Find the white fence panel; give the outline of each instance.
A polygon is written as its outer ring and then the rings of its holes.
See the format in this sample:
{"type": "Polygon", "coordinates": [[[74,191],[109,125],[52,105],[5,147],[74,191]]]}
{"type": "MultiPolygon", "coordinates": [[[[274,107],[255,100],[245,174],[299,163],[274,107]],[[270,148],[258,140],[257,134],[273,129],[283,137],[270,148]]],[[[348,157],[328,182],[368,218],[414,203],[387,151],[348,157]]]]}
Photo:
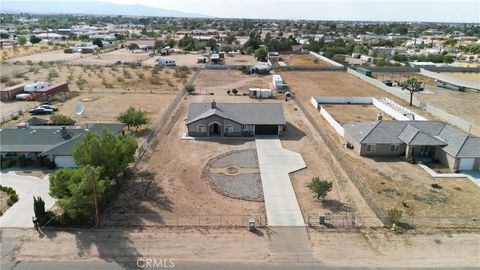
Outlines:
{"type": "Polygon", "coordinates": [[[313,52],[310,51],[310,54],[322,60],[323,61],[324,61],[335,66],[343,67],[343,65],[332,60],[317,53],[313,52]]]}
{"type": "Polygon", "coordinates": [[[343,137],[344,137],[345,131],[343,127],[322,107],[320,107],[320,113],[329,124],[335,129],[337,133],[343,137]]]}

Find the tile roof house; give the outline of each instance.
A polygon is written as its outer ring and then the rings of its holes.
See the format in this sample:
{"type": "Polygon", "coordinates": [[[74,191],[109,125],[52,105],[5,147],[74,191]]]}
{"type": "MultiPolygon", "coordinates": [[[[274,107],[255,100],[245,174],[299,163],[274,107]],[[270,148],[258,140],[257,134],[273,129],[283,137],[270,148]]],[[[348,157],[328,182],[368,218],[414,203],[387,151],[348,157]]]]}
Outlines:
{"type": "Polygon", "coordinates": [[[5,158],[12,159],[16,159],[18,155],[22,154],[26,155],[28,159],[35,159],[36,155],[46,156],[55,161],[57,167],[78,167],[73,160],[72,152],[75,143],[80,140],[86,131],[99,132],[106,129],[118,134],[123,128],[123,124],[94,124],[90,126],[33,126],[26,128],[6,128],[0,129],[0,154],[5,158]]]}
{"type": "Polygon", "coordinates": [[[460,131],[449,125],[439,121],[378,121],[374,122],[363,122],[349,123],[344,125],[345,131],[345,139],[354,146],[354,149],[362,156],[397,156],[401,155],[419,157],[428,157],[437,160],[446,165],[454,171],[459,170],[479,170],[480,166],[480,137],[471,136],[460,131]]]}
{"type": "Polygon", "coordinates": [[[189,107],[186,124],[189,136],[238,136],[273,135],[281,135],[285,128],[286,123],[284,115],[283,106],[281,103],[217,103],[213,101],[210,103],[191,103],[189,107]]]}

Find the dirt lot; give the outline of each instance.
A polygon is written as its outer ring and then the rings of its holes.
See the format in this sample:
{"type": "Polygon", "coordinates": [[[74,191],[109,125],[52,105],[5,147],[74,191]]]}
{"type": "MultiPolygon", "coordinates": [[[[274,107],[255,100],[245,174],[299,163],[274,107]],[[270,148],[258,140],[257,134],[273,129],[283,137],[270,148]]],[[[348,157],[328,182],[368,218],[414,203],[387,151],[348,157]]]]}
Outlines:
{"type": "Polygon", "coordinates": [[[49,49],[51,50],[46,50],[42,52],[34,53],[9,59],[7,62],[10,63],[18,62],[25,63],[30,62],[34,63],[45,62],[69,62],[78,59],[83,56],[85,56],[78,53],[72,54],[67,54],[63,52],[63,49],[57,50],[53,50],[49,49]]]}
{"type": "MultiPolygon", "coordinates": [[[[419,167],[403,161],[399,158],[369,158],[361,157],[352,151],[343,147],[344,141],[321,116],[310,103],[310,96],[317,95],[362,96],[386,96],[403,105],[403,102],[388,96],[385,92],[347,74],[331,72],[285,72],[281,74],[295,93],[299,101],[303,103],[306,108],[330,139],[336,143],[338,154],[344,154],[352,168],[385,210],[395,207],[404,210],[404,217],[410,221],[412,216],[455,216],[462,217],[480,215],[479,209],[472,209],[466,201],[477,201],[480,194],[480,189],[468,180],[451,179],[435,180],[419,167]],[[431,191],[432,183],[439,183],[445,189],[431,191]],[[403,207],[402,202],[406,200],[410,208],[403,207]]],[[[427,218],[423,219],[416,219],[414,223],[419,226],[437,226],[437,220],[427,218]]],[[[452,219],[448,225],[455,226],[462,226],[466,224],[466,219],[452,219]]],[[[326,147],[318,149],[319,153],[325,152],[326,147]]],[[[477,224],[469,224],[475,226],[480,226],[477,224]]]]}
{"type": "Polygon", "coordinates": [[[70,91],[91,92],[131,92],[154,93],[172,93],[179,90],[183,85],[192,75],[193,71],[188,68],[184,70],[178,69],[146,68],[134,68],[127,66],[123,67],[119,66],[107,67],[87,66],[57,65],[43,64],[43,66],[31,66],[28,72],[8,78],[8,82],[1,83],[0,88],[7,87],[7,83],[9,84],[30,83],[36,81],[46,81],[52,84],[68,81],[70,91]]]}
{"type": "Polygon", "coordinates": [[[269,250],[266,231],[260,230],[261,234],[250,233],[247,229],[181,229],[157,228],[153,229],[131,230],[126,231],[118,230],[105,230],[101,231],[91,230],[84,230],[75,232],[65,232],[45,231],[47,237],[40,237],[35,233],[23,240],[21,246],[14,255],[16,260],[36,260],[47,261],[70,260],[101,260],[116,261],[122,266],[122,262],[129,261],[135,262],[136,258],[171,258],[177,261],[185,260],[196,261],[212,260],[225,261],[263,261],[267,259],[269,250]]]}
{"type": "Polygon", "coordinates": [[[36,58],[36,56],[48,51],[57,50],[63,46],[63,44],[59,44],[49,45],[45,43],[41,43],[43,44],[38,44],[22,46],[10,47],[4,48],[0,48],[0,61],[3,61],[11,59],[12,62],[17,61],[25,61],[30,60],[34,61],[30,57],[36,58]]]}
{"type": "MultiPolygon", "coordinates": [[[[61,103],[53,103],[53,105],[58,107],[59,111],[57,113],[69,116],[80,124],[98,122],[117,122],[116,118],[120,112],[124,111],[131,106],[146,112],[149,117],[152,121],[159,119],[164,110],[170,103],[174,96],[173,94],[138,94],[130,93],[126,94],[106,93],[92,93],[94,94],[83,93],[67,100],[61,103]],[[76,106],[81,103],[84,105],[85,110],[83,116],[76,115],[75,110],[76,106]]],[[[31,115],[26,113],[17,120],[5,123],[11,125],[22,122],[29,119],[31,115]]],[[[49,119],[49,115],[38,115],[39,118],[49,119]]]]}
{"type": "Polygon", "coordinates": [[[196,92],[203,94],[210,93],[214,93],[215,96],[220,95],[228,95],[225,91],[235,89],[239,90],[238,96],[244,93],[248,93],[249,88],[268,88],[272,89],[271,82],[271,76],[249,75],[244,74],[240,71],[212,70],[203,70],[201,74],[195,83],[196,88],[196,92]]]}
{"type": "Polygon", "coordinates": [[[446,75],[452,77],[453,77],[480,84],[480,73],[462,73],[456,72],[448,73],[446,72],[441,74],[446,75]]]}
{"type": "Polygon", "coordinates": [[[259,63],[259,61],[255,59],[256,58],[252,55],[247,55],[235,54],[234,56],[230,56],[227,54],[225,54],[225,64],[230,65],[254,65],[259,63]]]}
{"type": "Polygon", "coordinates": [[[308,54],[291,54],[289,55],[282,55],[282,59],[290,66],[330,66],[332,65],[328,63],[320,59],[319,59],[312,55],[308,54]]]}
{"type": "Polygon", "coordinates": [[[335,120],[341,124],[345,124],[350,122],[367,121],[374,121],[377,119],[377,115],[380,113],[382,114],[383,120],[392,120],[393,118],[379,109],[372,105],[355,105],[349,104],[351,105],[322,105],[322,107],[326,109],[335,120]]]}
{"type": "MultiPolygon", "coordinates": [[[[164,56],[166,57],[175,59],[177,67],[178,66],[199,67],[201,67],[205,64],[197,64],[197,58],[201,55],[197,54],[171,54],[173,55],[164,56]]],[[[155,56],[142,61],[142,65],[147,66],[155,66],[155,59],[160,57],[162,56],[155,56]]]]}
{"type": "Polygon", "coordinates": [[[371,268],[376,267],[411,267],[415,268],[424,267],[430,268],[435,267],[478,267],[478,259],[480,237],[478,233],[446,233],[424,234],[397,234],[383,230],[363,230],[356,232],[317,231],[310,229],[310,236],[315,256],[326,265],[335,266],[350,266],[371,268]]]}
{"type": "MultiPolygon", "coordinates": [[[[425,102],[446,111],[447,112],[457,116],[473,124],[476,128],[476,135],[480,135],[480,114],[472,112],[478,111],[478,104],[480,104],[480,92],[467,90],[463,92],[445,89],[436,86],[434,79],[415,73],[375,73],[374,76],[381,80],[389,78],[389,79],[401,81],[405,80],[410,77],[415,77],[424,82],[426,91],[416,94],[416,97],[425,102]]],[[[461,73],[457,73],[459,76],[465,74],[461,73]]]]}
{"type": "Polygon", "coordinates": [[[134,53],[125,48],[120,49],[104,53],[98,55],[90,54],[75,54],[80,56],[74,60],[68,61],[69,64],[78,65],[97,65],[106,66],[115,65],[118,61],[122,61],[133,64],[140,63],[145,60],[153,57],[146,53],[134,53]]]}

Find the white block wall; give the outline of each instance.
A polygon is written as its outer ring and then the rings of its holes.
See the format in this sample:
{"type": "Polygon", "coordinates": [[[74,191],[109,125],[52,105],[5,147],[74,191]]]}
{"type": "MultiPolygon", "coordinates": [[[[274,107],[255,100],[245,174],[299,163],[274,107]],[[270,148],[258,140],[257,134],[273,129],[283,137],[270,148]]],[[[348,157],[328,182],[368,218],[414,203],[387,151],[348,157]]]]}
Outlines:
{"type": "Polygon", "coordinates": [[[343,127],[322,107],[320,107],[320,113],[327,122],[335,129],[337,133],[343,137],[344,137],[345,131],[343,127]]]}

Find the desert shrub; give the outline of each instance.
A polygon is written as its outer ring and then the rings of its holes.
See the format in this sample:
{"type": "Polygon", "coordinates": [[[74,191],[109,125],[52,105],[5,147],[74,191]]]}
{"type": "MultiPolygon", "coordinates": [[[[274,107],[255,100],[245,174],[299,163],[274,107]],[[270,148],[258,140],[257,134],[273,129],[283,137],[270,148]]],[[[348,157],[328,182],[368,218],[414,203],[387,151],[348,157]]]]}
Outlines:
{"type": "Polygon", "coordinates": [[[53,69],[50,69],[48,74],[48,78],[51,80],[53,78],[55,78],[59,76],[57,72],[53,69]]]}
{"type": "Polygon", "coordinates": [[[140,73],[137,73],[138,78],[143,79],[145,78],[145,75],[143,73],[139,72],[140,73]]]}
{"type": "Polygon", "coordinates": [[[123,72],[124,77],[127,78],[131,78],[132,77],[130,72],[129,71],[124,69],[123,72]]]}
{"type": "Polygon", "coordinates": [[[10,168],[12,166],[13,162],[11,160],[5,159],[1,161],[1,169],[10,168]]]}
{"type": "Polygon", "coordinates": [[[122,77],[118,77],[117,80],[119,82],[125,82],[125,79],[122,77]]]}
{"type": "Polygon", "coordinates": [[[189,92],[189,94],[194,92],[195,90],[195,86],[192,84],[186,84],[184,87],[187,92],[188,94],[189,92]]]}
{"type": "Polygon", "coordinates": [[[150,79],[150,83],[154,85],[161,85],[161,80],[159,78],[153,77],[151,78],[150,79]]]}
{"type": "Polygon", "coordinates": [[[234,88],[233,90],[232,88],[232,92],[235,96],[236,94],[237,96],[238,90],[234,88]]]}
{"type": "Polygon", "coordinates": [[[387,220],[390,224],[394,224],[398,223],[401,218],[403,213],[402,210],[396,209],[398,208],[394,208],[387,211],[387,220]]]}
{"type": "Polygon", "coordinates": [[[54,114],[50,116],[50,122],[55,125],[73,125],[75,122],[76,121],[66,115],[58,114],[54,114]]]}
{"type": "Polygon", "coordinates": [[[2,77],[0,80],[1,83],[8,83],[10,80],[10,78],[8,77],[2,77]]]}
{"type": "Polygon", "coordinates": [[[166,81],[168,86],[172,87],[176,86],[175,85],[171,80],[167,78],[166,81]]]}
{"type": "Polygon", "coordinates": [[[11,86],[17,85],[19,83],[15,81],[10,81],[6,83],[6,86],[10,87],[11,86]]]}

